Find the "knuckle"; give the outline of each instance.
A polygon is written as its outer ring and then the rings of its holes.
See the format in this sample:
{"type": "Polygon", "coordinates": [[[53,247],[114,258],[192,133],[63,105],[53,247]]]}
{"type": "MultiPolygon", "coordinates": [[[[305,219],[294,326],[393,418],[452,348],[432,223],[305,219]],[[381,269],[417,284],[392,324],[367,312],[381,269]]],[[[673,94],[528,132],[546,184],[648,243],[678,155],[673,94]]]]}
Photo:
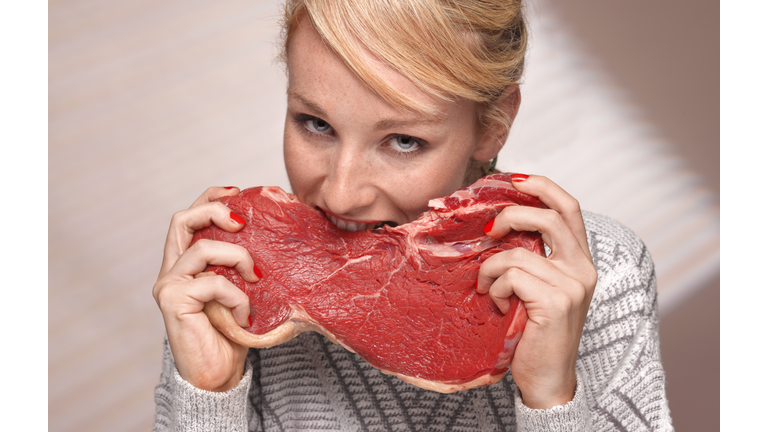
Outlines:
{"type": "Polygon", "coordinates": [[[544,211],[544,218],[547,223],[551,225],[558,225],[562,222],[562,218],[560,214],[557,210],[552,209],[548,209],[544,211]]]}
{"type": "Polygon", "coordinates": [[[559,291],[557,293],[553,294],[550,300],[552,309],[560,315],[567,315],[573,307],[573,300],[570,296],[563,292],[559,291]]]}
{"type": "Polygon", "coordinates": [[[248,251],[243,245],[234,243],[229,243],[224,241],[220,241],[219,243],[221,247],[228,249],[228,250],[237,251],[238,254],[250,256],[248,251]]]}
{"type": "Polygon", "coordinates": [[[580,213],[581,209],[579,201],[570,195],[563,204],[563,211],[567,213],[580,213]]]}
{"type": "Polygon", "coordinates": [[[490,297],[494,300],[494,302],[498,304],[498,301],[501,301],[505,299],[506,297],[500,293],[495,291],[489,293],[490,297]]]}
{"type": "Polygon", "coordinates": [[[524,277],[525,273],[517,267],[512,267],[505,272],[502,278],[502,281],[505,286],[508,286],[515,282],[520,280],[524,277]]]}
{"type": "Polygon", "coordinates": [[[511,284],[509,282],[508,277],[505,273],[505,275],[495,281],[491,286],[488,292],[488,294],[495,298],[501,298],[508,297],[510,289],[511,284]]]}
{"type": "Polygon", "coordinates": [[[580,263],[570,268],[570,274],[575,275],[574,277],[580,282],[583,288],[589,291],[594,289],[598,280],[598,273],[596,268],[590,259],[585,257],[585,259],[580,263]]]}
{"type": "Polygon", "coordinates": [[[573,280],[569,291],[571,299],[574,304],[582,304],[585,300],[587,296],[587,291],[585,287],[577,280],[573,280]]]}
{"type": "Polygon", "coordinates": [[[247,265],[248,267],[252,267],[255,263],[255,262],[251,256],[249,251],[243,247],[238,245],[236,245],[241,255],[240,263],[247,265]]]}
{"type": "Polygon", "coordinates": [[[497,253],[490,256],[481,264],[480,269],[480,273],[484,275],[492,273],[494,269],[503,266],[506,261],[508,257],[506,254],[509,251],[505,251],[497,253]]]}
{"type": "Polygon", "coordinates": [[[211,202],[221,195],[220,194],[221,189],[218,187],[208,187],[201,195],[196,202],[197,205],[202,205],[211,202]]]}
{"type": "Polygon", "coordinates": [[[226,286],[226,278],[220,275],[215,275],[217,276],[213,276],[209,277],[211,287],[217,290],[220,290],[226,286]]]}
{"type": "Polygon", "coordinates": [[[160,293],[162,290],[162,288],[159,282],[155,284],[152,289],[152,294],[155,301],[159,303],[159,297],[160,293]]]}
{"type": "Polygon", "coordinates": [[[217,275],[210,278],[213,279],[213,286],[217,291],[221,292],[235,288],[238,292],[242,292],[229,280],[225,276],[221,275],[217,275]]]}
{"type": "Polygon", "coordinates": [[[516,211],[517,211],[518,206],[514,205],[510,205],[501,209],[498,213],[495,218],[496,221],[500,217],[506,217],[512,214],[516,211]]]}
{"type": "Polygon", "coordinates": [[[167,285],[158,288],[156,292],[155,299],[158,306],[161,310],[165,310],[168,305],[172,303],[172,290],[168,289],[167,285]]]}
{"type": "Polygon", "coordinates": [[[181,210],[174,213],[171,218],[171,225],[174,226],[182,224],[185,220],[187,211],[185,210],[181,210]]]}
{"type": "Polygon", "coordinates": [[[598,274],[594,266],[590,265],[589,268],[587,275],[587,286],[590,291],[594,289],[598,281],[598,274]]]}
{"type": "Polygon", "coordinates": [[[527,256],[528,251],[521,247],[517,247],[507,252],[509,258],[513,260],[524,260],[527,256]]]}
{"type": "Polygon", "coordinates": [[[199,254],[206,255],[210,252],[213,247],[214,241],[209,239],[200,239],[193,244],[189,249],[194,253],[199,254]]]}
{"type": "Polygon", "coordinates": [[[218,201],[207,203],[202,205],[205,206],[207,212],[210,212],[212,215],[217,213],[222,215],[222,216],[226,215],[228,216],[231,210],[231,209],[224,204],[218,201]]]}

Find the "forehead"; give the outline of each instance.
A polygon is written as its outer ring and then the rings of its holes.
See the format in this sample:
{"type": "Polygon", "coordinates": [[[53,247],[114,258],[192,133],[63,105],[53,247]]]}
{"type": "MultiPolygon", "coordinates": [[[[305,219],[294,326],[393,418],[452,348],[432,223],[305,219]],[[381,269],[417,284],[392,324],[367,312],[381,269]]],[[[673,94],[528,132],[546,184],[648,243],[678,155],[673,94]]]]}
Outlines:
{"type": "MultiPolygon", "coordinates": [[[[288,93],[289,99],[298,95],[315,101],[320,95],[342,95],[354,92],[358,98],[362,92],[368,98],[377,100],[402,115],[424,119],[431,121],[444,120],[449,111],[456,106],[455,101],[434,96],[424,92],[404,75],[379,61],[366,47],[358,44],[357,48],[369,66],[369,73],[373,73],[392,90],[416,102],[417,106],[406,108],[396,107],[386,101],[362,79],[327,45],[308,19],[303,18],[290,40],[287,55],[288,79],[288,93]]],[[[360,73],[368,72],[363,69],[360,73]]]]}

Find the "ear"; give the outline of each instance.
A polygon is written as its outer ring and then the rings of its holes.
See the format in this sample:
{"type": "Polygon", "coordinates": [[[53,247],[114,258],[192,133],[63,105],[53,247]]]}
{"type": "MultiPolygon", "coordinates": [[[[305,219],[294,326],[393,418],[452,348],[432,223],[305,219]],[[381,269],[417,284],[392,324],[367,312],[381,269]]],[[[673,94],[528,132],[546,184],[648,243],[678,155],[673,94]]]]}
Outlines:
{"type": "MultiPolygon", "coordinates": [[[[504,145],[509,134],[510,128],[500,125],[496,125],[483,132],[480,141],[472,155],[473,159],[480,161],[492,160],[500,151],[504,145]]],[[[518,85],[511,85],[506,88],[495,105],[508,117],[510,126],[514,121],[518,112],[521,100],[520,90],[518,85]]]]}

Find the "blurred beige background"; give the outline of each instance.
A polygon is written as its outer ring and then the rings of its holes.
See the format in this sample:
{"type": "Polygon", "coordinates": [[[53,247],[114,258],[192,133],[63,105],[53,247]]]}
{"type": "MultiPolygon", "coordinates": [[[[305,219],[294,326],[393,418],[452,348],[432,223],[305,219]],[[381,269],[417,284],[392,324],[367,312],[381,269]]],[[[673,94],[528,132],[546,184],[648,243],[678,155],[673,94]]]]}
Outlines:
{"type": "MultiPolygon", "coordinates": [[[[279,7],[276,1],[137,0],[130,2],[99,0],[54,0],[49,3],[49,421],[50,431],[149,431],[154,417],[153,388],[160,374],[163,323],[151,295],[171,214],[189,205],[208,185],[276,185],[288,189],[281,152],[285,77],[274,61],[279,7]]],[[[713,1],[658,1],[635,2],[543,0],[529,3],[532,44],[523,93],[523,107],[499,162],[500,169],[548,175],[581,200],[583,208],[612,216],[639,233],[654,257],[658,274],[662,348],[673,420],[677,430],[719,430],[719,4],[713,1]]]]}

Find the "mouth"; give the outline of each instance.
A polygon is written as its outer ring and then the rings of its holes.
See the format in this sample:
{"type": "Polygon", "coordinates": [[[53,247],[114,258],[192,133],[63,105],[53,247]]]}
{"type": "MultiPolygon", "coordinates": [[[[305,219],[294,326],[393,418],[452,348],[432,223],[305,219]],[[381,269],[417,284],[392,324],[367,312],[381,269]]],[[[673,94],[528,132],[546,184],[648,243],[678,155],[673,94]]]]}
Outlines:
{"type": "Polygon", "coordinates": [[[381,228],[385,225],[393,227],[397,226],[396,222],[386,221],[354,221],[345,219],[338,217],[319,207],[316,208],[323,212],[328,220],[340,229],[351,232],[370,230],[381,228]]]}

